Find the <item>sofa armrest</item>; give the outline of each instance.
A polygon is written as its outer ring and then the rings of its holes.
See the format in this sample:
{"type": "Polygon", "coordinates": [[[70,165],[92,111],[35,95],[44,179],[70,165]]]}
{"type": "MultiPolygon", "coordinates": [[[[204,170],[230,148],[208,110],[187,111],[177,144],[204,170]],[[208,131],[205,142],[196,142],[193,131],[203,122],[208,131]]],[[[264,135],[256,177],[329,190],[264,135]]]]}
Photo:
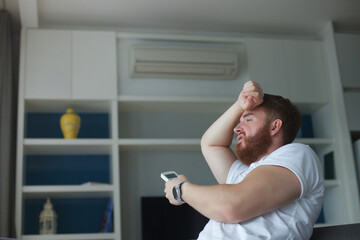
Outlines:
{"type": "Polygon", "coordinates": [[[334,225],[335,226],[322,227],[318,227],[313,229],[313,233],[311,238],[309,239],[312,240],[352,240],[356,240],[360,239],[360,223],[355,223],[357,224],[334,225]]]}

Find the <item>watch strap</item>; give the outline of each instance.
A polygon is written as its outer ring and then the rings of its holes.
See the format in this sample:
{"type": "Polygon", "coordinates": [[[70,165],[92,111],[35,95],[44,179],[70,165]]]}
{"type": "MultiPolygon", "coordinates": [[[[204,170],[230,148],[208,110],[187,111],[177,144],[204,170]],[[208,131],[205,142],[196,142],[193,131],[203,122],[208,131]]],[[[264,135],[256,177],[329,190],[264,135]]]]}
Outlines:
{"type": "Polygon", "coordinates": [[[180,203],[185,203],[181,198],[181,185],[186,182],[187,182],[189,181],[184,181],[186,180],[182,181],[176,184],[173,188],[173,195],[175,200],[179,202],[180,203]],[[174,192],[175,191],[176,191],[176,195],[175,197],[174,194],[175,195],[174,192]]]}

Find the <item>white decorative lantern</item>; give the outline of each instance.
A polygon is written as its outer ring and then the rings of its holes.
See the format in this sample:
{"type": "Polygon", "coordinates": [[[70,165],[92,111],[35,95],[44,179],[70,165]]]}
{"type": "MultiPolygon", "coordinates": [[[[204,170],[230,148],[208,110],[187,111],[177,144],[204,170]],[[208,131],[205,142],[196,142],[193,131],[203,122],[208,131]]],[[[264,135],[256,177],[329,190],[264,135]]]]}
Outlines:
{"type": "Polygon", "coordinates": [[[45,204],[44,203],[44,208],[41,212],[39,216],[39,220],[40,226],[39,228],[40,234],[56,234],[57,230],[57,215],[55,211],[53,210],[53,206],[51,203],[49,198],[47,198],[47,200],[45,204]]]}

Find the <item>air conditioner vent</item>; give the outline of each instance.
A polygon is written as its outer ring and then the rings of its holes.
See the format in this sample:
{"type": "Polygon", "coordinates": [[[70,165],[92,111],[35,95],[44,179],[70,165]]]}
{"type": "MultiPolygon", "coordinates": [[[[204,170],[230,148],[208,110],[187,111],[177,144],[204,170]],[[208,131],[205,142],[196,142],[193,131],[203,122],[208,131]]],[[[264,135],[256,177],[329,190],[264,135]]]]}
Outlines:
{"type": "Polygon", "coordinates": [[[131,77],[138,78],[164,78],[187,79],[233,79],[237,76],[238,64],[238,58],[236,49],[218,48],[186,47],[152,46],[136,45],[131,48],[131,77]]]}

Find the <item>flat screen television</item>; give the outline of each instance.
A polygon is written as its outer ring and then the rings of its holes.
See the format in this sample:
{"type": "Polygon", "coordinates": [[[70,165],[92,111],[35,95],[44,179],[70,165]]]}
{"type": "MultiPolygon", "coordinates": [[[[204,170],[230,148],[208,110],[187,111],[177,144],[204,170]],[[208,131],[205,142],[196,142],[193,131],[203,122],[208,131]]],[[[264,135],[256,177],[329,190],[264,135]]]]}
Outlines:
{"type": "Polygon", "coordinates": [[[206,224],[209,220],[185,203],[184,205],[178,206],[171,205],[165,197],[141,197],[142,231],[142,240],[166,240],[170,239],[175,240],[185,240],[196,239],[206,224]]]}

